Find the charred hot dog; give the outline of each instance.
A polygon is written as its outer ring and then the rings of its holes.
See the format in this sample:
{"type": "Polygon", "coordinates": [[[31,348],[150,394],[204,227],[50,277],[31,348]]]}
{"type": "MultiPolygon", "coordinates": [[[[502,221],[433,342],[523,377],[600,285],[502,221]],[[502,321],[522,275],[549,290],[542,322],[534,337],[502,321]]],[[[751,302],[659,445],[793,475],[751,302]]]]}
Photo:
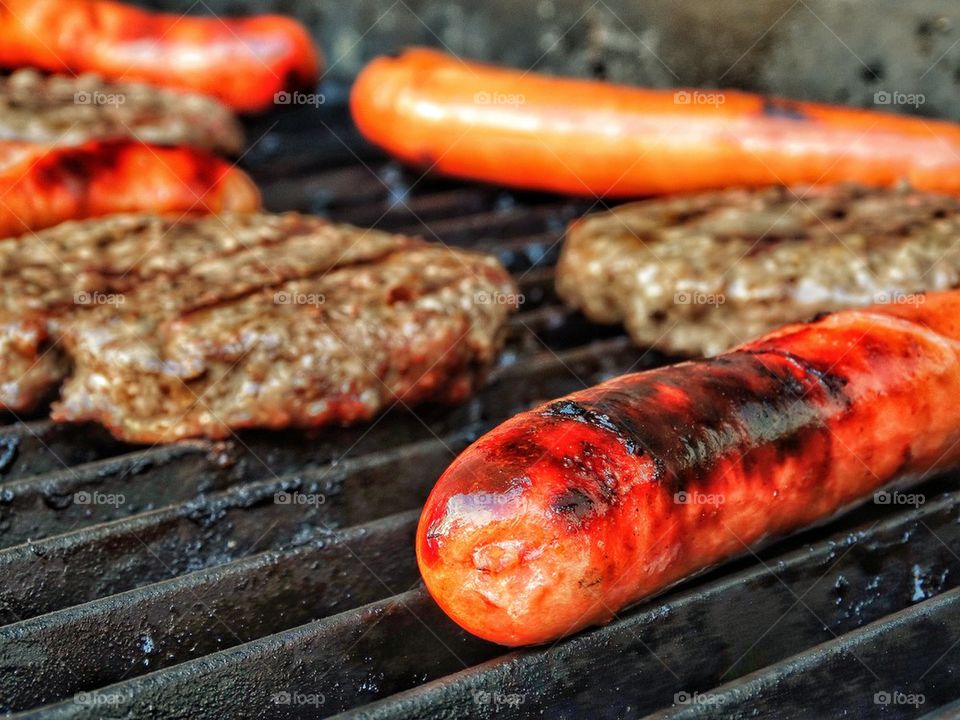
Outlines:
{"type": "Polygon", "coordinates": [[[506,645],[540,644],[607,620],[625,606],[764,541],[829,517],[895,479],[944,468],[960,462],[960,375],[960,290],[917,297],[912,303],[838,312],[813,323],[790,325],[717,357],[620,377],[518,415],[475,442],[446,470],[425,505],[417,533],[418,562],[429,591],[451,618],[478,636],[506,645]]]}
{"type": "Polygon", "coordinates": [[[246,174],[215,156],[188,147],[172,148],[152,146],[133,141],[93,141],[74,147],[18,142],[0,143],[0,239],[65,222],[121,212],[143,212],[216,213],[229,210],[246,212],[258,209],[260,204],[259,192],[246,174]]]}

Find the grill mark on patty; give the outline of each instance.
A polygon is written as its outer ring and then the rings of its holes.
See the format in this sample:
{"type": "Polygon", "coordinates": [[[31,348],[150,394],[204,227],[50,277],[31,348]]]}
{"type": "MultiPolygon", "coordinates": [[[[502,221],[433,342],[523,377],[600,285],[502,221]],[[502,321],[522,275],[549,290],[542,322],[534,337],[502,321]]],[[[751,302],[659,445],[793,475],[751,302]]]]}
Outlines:
{"type": "MultiPolygon", "coordinates": [[[[88,273],[102,279],[123,281],[100,288],[87,288],[112,293],[124,293],[151,284],[158,293],[185,277],[200,280],[201,276],[192,274],[192,268],[207,262],[228,259],[250,252],[265,249],[282,250],[281,246],[307,236],[314,232],[336,232],[338,226],[325,221],[314,223],[292,214],[286,216],[274,234],[264,237],[259,235],[253,242],[239,242],[227,250],[214,239],[201,245],[202,252],[191,265],[179,265],[173,269],[162,268],[144,272],[143,266],[135,265],[125,270],[110,269],[104,265],[89,265],[76,268],[79,273],[88,273]]],[[[297,279],[306,279],[339,269],[381,262],[392,252],[424,247],[423,241],[410,236],[396,236],[401,246],[385,247],[375,255],[368,255],[343,262],[336,260],[333,265],[303,273],[289,272],[271,279],[261,278],[250,282],[250,287],[234,293],[228,293],[218,300],[198,303],[193,309],[199,309],[256,293],[257,289],[272,288],[297,279]]],[[[150,247],[172,230],[188,223],[177,221],[146,222],[129,229],[132,235],[160,232],[160,238],[144,239],[144,245],[150,247]]],[[[9,273],[20,274],[27,270],[49,270],[50,265],[37,262],[20,265],[0,273],[0,278],[9,273]]],[[[75,304],[69,300],[47,305],[47,312],[54,314],[75,304]]],[[[236,227],[223,224],[224,233],[230,235],[248,229],[246,223],[238,223],[236,227]]],[[[260,265],[274,272],[262,259],[251,257],[251,263],[240,268],[260,265]]],[[[177,243],[174,239],[161,249],[171,252],[175,251],[177,243]]],[[[199,220],[217,228],[217,219],[199,220]]],[[[30,237],[8,242],[29,243],[30,237]]],[[[96,238],[94,245],[101,246],[100,238],[96,238]]],[[[74,253],[85,248],[73,246],[74,253]]],[[[17,248],[10,246],[12,255],[17,248]]]]}
{"type": "MultiPolygon", "coordinates": [[[[293,274],[271,281],[261,281],[250,283],[250,286],[236,292],[186,306],[177,311],[176,320],[185,319],[194,314],[217,309],[239,303],[246,299],[281,287],[289,283],[322,279],[335,272],[354,270],[360,270],[366,267],[374,267],[413,250],[421,249],[422,245],[413,245],[409,247],[392,249],[376,256],[367,256],[339,264],[313,270],[305,274],[293,274]]],[[[460,279],[453,279],[448,283],[438,287],[436,292],[458,283],[460,279]]]]}
{"type": "Polygon", "coordinates": [[[884,295],[953,289],[960,286],[960,253],[954,243],[960,231],[960,199],[908,189],[871,189],[846,183],[838,186],[759,189],[736,189],[635,202],[589,216],[569,227],[557,268],[557,293],[569,304],[597,322],[623,322],[635,343],[677,355],[715,355],[788,323],[802,321],[817,313],[869,305],[884,295]],[[676,295],[700,292],[721,301],[675,302],[676,295]]]}

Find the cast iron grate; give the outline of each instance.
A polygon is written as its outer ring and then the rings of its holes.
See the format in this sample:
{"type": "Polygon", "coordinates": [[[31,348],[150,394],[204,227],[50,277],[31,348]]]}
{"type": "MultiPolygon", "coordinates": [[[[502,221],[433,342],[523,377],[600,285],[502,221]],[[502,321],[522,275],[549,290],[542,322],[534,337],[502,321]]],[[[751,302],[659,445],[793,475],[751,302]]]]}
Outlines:
{"type": "Polygon", "coordinates": [[[332,88],[326,105],[260,120],[249,128],[255,144],[244,163],[261,182],[269,209],[323,212],[339,220],[411,232],[496,253],[516,275],[527,302],[510,325],[508,345],[487,387],[461,408],[389,413],[373,426],[313,432],[243,433],[235,440],[147,448],[122,445],[96,427],[63,428],[42,419],[5,419],[0,445],[0,710],[38,718],[160,717],[479,717],[784,717],[910,717],[943,711],[959,697],[960,642],[960,497],[954,477],[929,479],[920,489],[927,501],[919,508],[871,504],[837,521],[710,572],[622,615],[612,624],[543,648],[509,652],[463,633],[439,612],[419,583],[411,544],[419,506],[452,456],[495,423],[534,403],[633,369],[653,367],[667,358],[633,348],[618,329],[594,326],[560,306],[552,290],[552,268],[564,225],[595,204],[444,181],[410,174],[361,143],[345,116],[342,93],[332,88]]]}

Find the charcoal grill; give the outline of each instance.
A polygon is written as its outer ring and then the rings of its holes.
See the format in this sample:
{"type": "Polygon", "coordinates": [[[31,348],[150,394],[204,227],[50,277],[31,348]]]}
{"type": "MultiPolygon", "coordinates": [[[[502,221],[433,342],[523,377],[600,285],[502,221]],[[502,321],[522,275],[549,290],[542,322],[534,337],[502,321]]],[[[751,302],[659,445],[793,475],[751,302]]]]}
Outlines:
{"type": "Polygon", "coordinates": [[[243,163],[260,182],[270,210],[297,209],[493,252],[514,272],[526,301],[509,326],[507,346],[487,386],[462,407],[395,408],[368,426],[306,432],[245,432],[226,442],[195,441],[156,447],[125,446],[94,426],[61,427],[41,418],[4,418],[0,441],[0,710],[25,718],[175,717],[514,718],[739,717],[945,717],[957,714],[960,695],[960,497],[956,475],[929,478],[915,489],[927,499],[919,508],[871,503],[836,521],[730,563],[619,615],[613,623],[542,648],[510,651],[471,637],[443,616],[419,582],[412,546],[418,510],[442,469],[475,437],[518,410],[625,372],[658,366],[669,358],[633,347],[618,328],[594,326],[560,305],[552,289],[552,272],[564,223],[599,204],[421,177],[391,162],[363,143],[349,123],[343,86],[327,86],[321,108],[294,108],[249,124],[252,148],[243,163]]]}

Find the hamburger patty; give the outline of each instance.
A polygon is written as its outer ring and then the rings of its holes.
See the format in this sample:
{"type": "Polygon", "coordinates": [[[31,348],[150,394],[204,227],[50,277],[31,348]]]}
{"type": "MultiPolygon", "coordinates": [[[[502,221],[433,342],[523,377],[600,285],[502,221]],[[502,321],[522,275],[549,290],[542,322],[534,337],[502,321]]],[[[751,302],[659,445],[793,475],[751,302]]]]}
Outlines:
{"type": "Polygon", "coordinates": [[[191,436],[223,437],[235,428],[309,426],[365,420],[394,403],[457,402],[465,399],[482,380],[499,347],[502,328],[511,306],[486,300],[515,295],[511,278],[494,257],[441,247],[415,238],[333,224],[322,219],[292,213],[241,215],[196,219],[133,215],[70,223],[0,244],[0,404],[14,411],[30,409],[65,379],[52,416],[59,421],[101,421],[119,438],[140,442],[168,441],[191,436]]]}
{"type": "Polygon", "coordinates": [[[576,221],[569,229],[557,268],[557,293],[593,321],[624,324],[636,343],[683,355],[713,355],[786,323],[807,319],[818,313],[877,303],[923,302],[917,293],[960,287],[960,199],[908,190],[878,190],[846,185],[832,187],[749,190],[737,189],[632,203],[576,221]]]}
{"type": "Polygon", "coordinates": [[[92,73],[74,77],[62,75],[44,75],[32,69],[24,69],[0,78],[0,140],[10,140],[77,145],[93,139],[135,138],[149,144],[164,145],[187,145],[235,156],[242,151],[244,140],[242,128],[230,109],[215,100],[199,95],[182,93],[143,84],[109,82],[92,73]]]}

